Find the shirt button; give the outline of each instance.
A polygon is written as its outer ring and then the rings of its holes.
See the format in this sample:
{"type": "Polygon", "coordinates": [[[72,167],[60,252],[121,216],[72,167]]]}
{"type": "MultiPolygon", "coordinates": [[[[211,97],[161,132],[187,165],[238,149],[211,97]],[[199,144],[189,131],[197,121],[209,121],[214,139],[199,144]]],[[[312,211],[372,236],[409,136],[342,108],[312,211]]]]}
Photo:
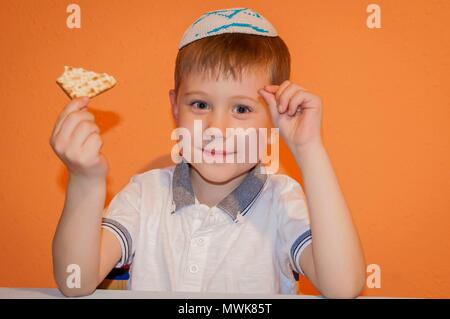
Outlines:
{"type": "Polygon", "coordinates": [[[204,245],[205,241],[203,238],[198,238],[197,241],[197,245],[200,247],[204,245]]]}
{"type": "Polygon", "coordinates": [[[199,269],[198,265],[194,264],[193,264],[189,267],[189,271],[192,273],[196,273],[200,270],[199,269]]]}

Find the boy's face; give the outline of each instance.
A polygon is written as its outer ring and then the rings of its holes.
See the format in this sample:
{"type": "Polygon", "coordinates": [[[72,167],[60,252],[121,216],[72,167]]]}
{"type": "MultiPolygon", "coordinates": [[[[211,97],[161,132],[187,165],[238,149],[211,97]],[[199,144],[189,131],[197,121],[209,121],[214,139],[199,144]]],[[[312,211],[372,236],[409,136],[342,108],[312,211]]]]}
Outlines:
{"type": "MultiPolygon", "coordinates": [[[[227,145],[227,128],[240,128],[245,129],[252,128],[256,129],[256,136],[258,136],[258,129],[271,127],[270,113],[264,100],[257,91],[270,83],[269,74],[260,70],[253,70],[249,72],[243,72],[241,80],[234,80],[231,76],[227,79],[220,77],[217,81],[215,77],[208,78],[196,73],[190,74],[183,79],[176,97],[174,90],[170,90],[169,95],[174,117],[179,128],[186,128],[191,133],[191,149],[193,155],[194,149],[194,120],[202,120],[202,132],[209,128],[218,128],[224,138],[217,140],[224,153],[227,145]]],[[[191,160],[191,164],[204,179],[216,183],[225,183],[246,172],[257,164],[249,159],[249,138],[246,139],[246,146],[245,163],[238,162],[236,153],[239,146],[235,137],[233,150],[234,154],[224,154],[220,152],[212,153],[202,150],[202,159],[209,157],[209,159],[221,157],[222,163],[206,163],[204,159],[199,164],[191,160]],[[234,155],[234,163],[225,163],[226,158],[234,155]]],[[[209,144],[209,140],[202,140],[202,148],[209,144]]],[[[266,132],[269,137],[270,132],[266,132]]]]}

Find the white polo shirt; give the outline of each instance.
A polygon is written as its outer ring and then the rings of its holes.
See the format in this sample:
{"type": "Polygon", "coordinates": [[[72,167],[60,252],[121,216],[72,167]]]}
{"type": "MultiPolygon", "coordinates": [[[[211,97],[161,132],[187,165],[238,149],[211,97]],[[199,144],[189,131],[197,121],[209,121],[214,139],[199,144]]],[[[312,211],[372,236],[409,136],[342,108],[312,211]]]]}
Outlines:
{"type": "Polygon", "coordinates": [[[311,242],[311,236],[307,205],[301,186],[292,178],[279,174],[272,175],[261,173],[259,165],[255,166],[247,175],[238,187],[214,207],[200,204],[194,194],[190,179],[190,165],[183,161],[176,165],[160,169],[154,169],[132,176],[129,183],[111,200],[101,226],[113,232],[120,242],[123,255],[116,267],[121,267],[126,264],[130,264],[130,277],[128,288],[134,290],[169,291],[201,291],[239,293],[270,293],[297,294],[297,287],[293,272],[303,274],[299,262],[302,252],[311,242]]]}

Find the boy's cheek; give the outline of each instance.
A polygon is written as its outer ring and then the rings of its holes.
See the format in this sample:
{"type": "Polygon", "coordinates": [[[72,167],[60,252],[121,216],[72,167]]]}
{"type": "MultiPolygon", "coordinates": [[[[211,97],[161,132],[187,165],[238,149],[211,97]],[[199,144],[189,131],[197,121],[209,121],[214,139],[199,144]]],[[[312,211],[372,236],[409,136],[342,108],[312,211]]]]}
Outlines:
{"type": "Polygon", "coordinates": [[[177,123],[178,127],[182,127],[187,129],[193,132],[194,124],[194,122],[197,118],[191,114],[187,114],[186,112],[180,112],[179,114],[177,123]]]}

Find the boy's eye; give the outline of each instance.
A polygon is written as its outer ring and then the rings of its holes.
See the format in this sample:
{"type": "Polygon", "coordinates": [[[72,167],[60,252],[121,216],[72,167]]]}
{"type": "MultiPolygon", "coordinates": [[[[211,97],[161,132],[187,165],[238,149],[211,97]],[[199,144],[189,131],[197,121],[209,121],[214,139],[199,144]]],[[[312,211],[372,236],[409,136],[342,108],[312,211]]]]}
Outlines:
{"type": "Polygon", "coordinates": [[[246,113],[247,113],[251,112],[251,110],[248,106],[242,105],[238,105],[234,108],[234,112],[241,114],[246,113]]]}
{"type": "Polygon", "coordinates": [[[207,103],[202,101],[194,101],[189,104],[191,106],[192,106],[197,109],[202,110],[207,110],[209,108],[207,103]]]}

